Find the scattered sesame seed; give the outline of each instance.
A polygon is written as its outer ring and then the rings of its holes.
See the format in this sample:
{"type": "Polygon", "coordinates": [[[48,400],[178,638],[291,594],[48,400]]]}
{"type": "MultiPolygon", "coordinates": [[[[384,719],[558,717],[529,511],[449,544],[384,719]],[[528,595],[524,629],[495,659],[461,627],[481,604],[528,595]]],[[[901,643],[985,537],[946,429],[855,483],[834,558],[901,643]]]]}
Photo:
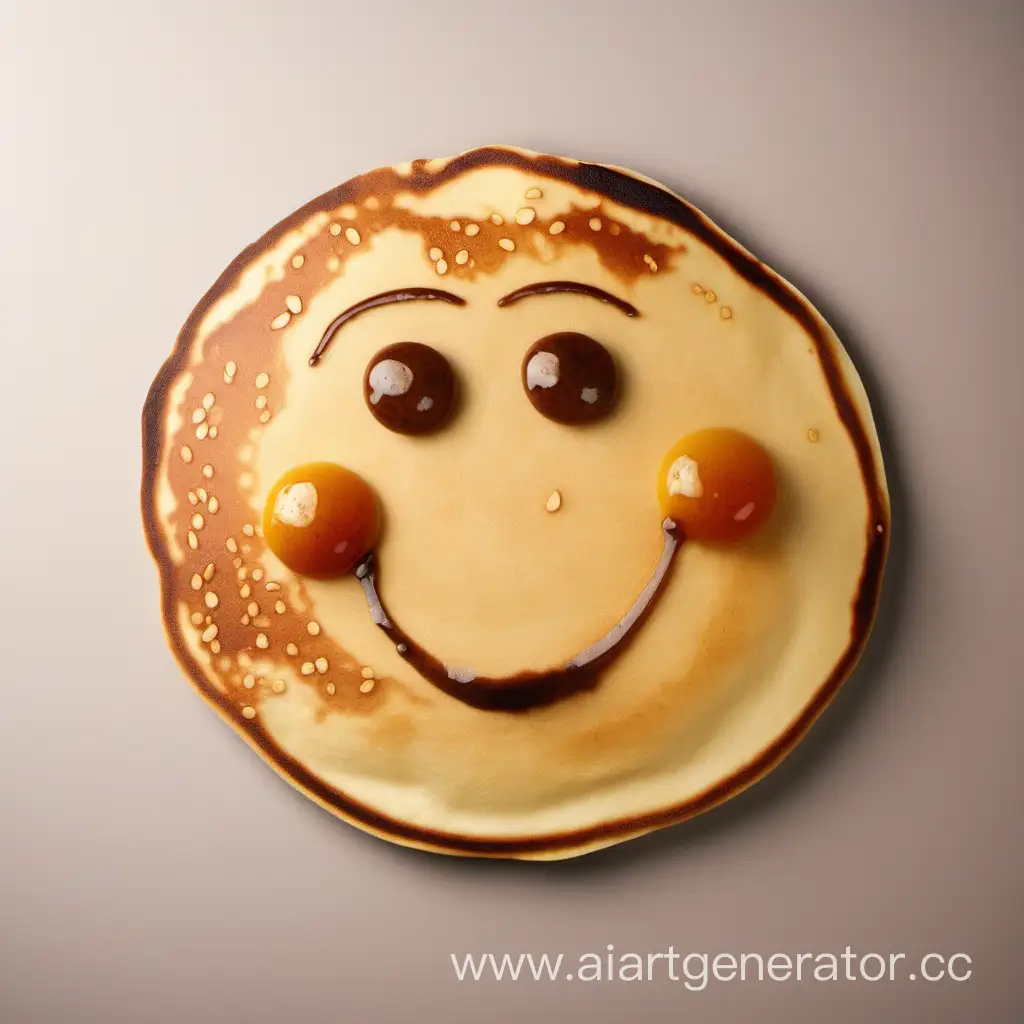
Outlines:
{"type": "Polygon", "coordinates": [[[198,424],[206,420],[207,410],[201,407],[193,411],[191,418],[193,424],[198,424]]]}
{"type": "Polygon", "coordinates": [[[882,523],[876,524],[876,532],[880,534],[884,532],[884,528],[882,524],[880,524],[882,523]]]}
{"type": "Polygon", "coordinates": [[[448,268],[448,263],[443,259],[439,259],[436,264],[436,271],[439,275],[443,275],[447,272],[448,268]]]}
{"type": "Polygon", "coordinates": [[[702,295],[704,290],[702,286],[698,283],[694,283],[691,287],[692,292],[696,295],[702,295]]]}
{"type": "Polygon", "coordinates": [[[653,257],[648,253],[644,253],[643,258],[644,262],[649,265],[653,261],[653,257]]]}
{"type": "Polygon", "coordinates": [[[536,216],[536,211],[532,208],[528,207],[524,207],[517,210],[515,217],[516,223],[520,225],[526,225],[532,222],[536,216]]]}
{"type": "Polygon", "coordinates": [[[241,557],[236,557],[232,561],[233,567],[238,570],[242,565],[242,561],[241,557]]]}
{"type": "Polygon", "coordinates": [[[288,642],[285,649],[287,654],[291,656],[294,656],[298,654],[298,649],[297,645],[293,642],[288,642]]]}
{"type": "Polygon", "coordinates": [[[345,236],[348,242],[353,245],[360,245],[361,237],[358,231],[353,227],[348,227],[345,232],[345,236]]]}
{"type": "Polygon", "coordinates": [[[494,225],[499,226],[504,223],[504,218],[500,214],[494,213],[490,215],[490,220],[494,225]]]}
{"type": "Polygon", "coordinates": [[[264,410],[259,417],[259,422],[262,424],[266,424],[271,419],[271,414],[269,410],[264,410]]]}
{"type": "Polygon", "coordinates": [[[278,330],[287,326],[291,318],[291,314],[286,310],[278,315],[272,320],[270,325],[272,330],[278,330]]]}
{"type": "Polygon", "coordinates": [[[195,431],[195,435],[198,440],[204,440],[209,432],[209,425],[205,422],[199,424],[195,431]]]}
{"type": "Polygon", "coordinates": [[[243,614],[240,619],[240,623],[244,626],[250,625],[250,616],[247,614],[243,614]]]}
{"type": "Polygon", "coordinates": [[[269,592],[280,591],[282,586],[279,583],[272,581],[265,583],[265,590],[269,592]]]}
{"type": "Polygon", "coordinates": [[[267,396],[264,394],[259,394],[255,400],[255,407],[260,410],[264,409],[267,404],[267,396]]]}
{"type": "Polygon", "coordinates": [[[807,431],[807,439],[812,443],[817,443],[820,439],[820,434],[818,430],[814,428],[809,428],[807,431]]]}
{"type": "Polygon", "coordinates": [[[312,661],[306,661],[301,666],[300,671],[302,675],[307,676],[312,675],[316,669],[312,661]]]}
{"type": "Polygon", "coordinates": [[[326,693],[331,696],[335,695],[336,691],[336,685],[332,682],[328,682],[325,687],[326,693]]]}
{"type": "Polygon", "coordinates": [[[262,390],[267,387],[270,381],[269,375],[265,372],[259,372],[256,376],[254,380],[255,387],[262,390]]]}
{"type": "Polygon", "coordinates": [[[374,678],[375,672],[373,668],[369,666],[364,666],[361,671],[361,674],[364,679],[374,678]]]}
{"type": "Polygon", "coordinates": [[[602,222],[600,218],[596,217],[592,217],[589,221],[589,226],[592,230],[596,232],[602,230],[602,222]]]}
{"type": "Polygon", "coordinates": [[[275,603],[275,612],[278,614],[284,614],[287,609],[285,602],[281,600],[277,600],[275,603]]]}
{"type": "Polygon", "coordinates": [[[305,258],[303,254],[297,254],[291,259],[291,264],[294,269],[300,269],[303,265],[305,261],[305,258]]]}
{"type": "Polygon", "coordinates": [[[259,615],[260,609],[258,603],[255,601],[251,601],[247,606],[247,612],[250,616],[254,617],[259,615]]]}
{"type": "Polygon", "coordinates": [[[557,235],[563,232],[566,226],[564,222],[560,220],[556,220],[549,227],[549,234],[553,235],[557,235]]]}
{"type": "Polygon", "coordinates": [[[226,549],[230,552],[234,553],[238,551],[238,545],[236,540],[232,537],[228,537],[225,543],[226,549]]]}
{"type": "Polygon", "coordinates": [[[215,592],[211,591],[207,591],[204,598],[206,606],[211,610],[216,608],[219,604],[219,600],[215,592]]]}
{"type": "Polygon", "coordinates": [[[207,625],[212,624],[213,620],[211,615],[207,614],[204,619],[204,621],[207,625]]]}
{"type": "Polygon", "coordinates": [[[315,661],[315,665],[316,671],[320,674],[324,674],[328,671],[329,665],[328,660],[324,657],[318,657],[315,661]]]}
{"type": "Polygon", "coordinates": [[[720,314],[723,319],[731,319],[733,314],[731,308],[727,306],[722,306],[720,312],[720,314]]]}
{"type": "Polygon", "coordinates": [[[428,254],[431,261],[435,262],[439,260],[443,257],[443,250],[435,246],[430,249],[428,254]]]}
{"type": "Polygon", "coordinates": [[[454,220],[449,223],[450,230],[454,232],[458,232],[461,230],[461,226],[460,221],[454,220]]]}
{"type": "Polygon", "coordinates": [[[197,512],[193,516],[191,522],[194,529],[201,530],[205,523],[203,515],[197,512]]]}
{"type": "Polygon", "coordinates": [[[251,706],[247,705],[242,708],[242,714],[244,718],[251,720],[255,718],[257,713],[255,709],[251,706]]]}
{"type": "Polygon", "coordinates": [[[214,639],[210,644],[210,649],[213,654],[219,654],[221,649],[221,645],[219,639],[214,639]]]}
{"type": "Polygon", "coordinates": [[[247,689],[253,689],[255,685],[255,679],[254,675],[250,674],[245,674],[242,681],[243,686],[247,689]]]}
{"type": "Polygon", "coordinates": [[[212,439],[216,438],[218,431],[217,425],[211,425],[209,428],[208,436],[212,439]]]}
{"type": "Polygon", "coordinates": [[[251,577],[255,582],[261,580],[264,574],[262,568],[257,567],[252,570],[251,577]]]}
{"type": "Polygon", "coordinates": [[[704,295],[705,301],[710,304],[715,302],[717,297],[715,291],[707,290],[704,295]]]}
{"type": "Polygon", "coordinates": [[[283,679],[276,679],[271,683],[271,688],[274,693],[278,694],[285,693],[286,685],[283,679]]]}
{"type": "Polygon", "coordinates": [[[508,252],[514,251],[515,247],[515,244],[513,240],[509,238],[501,238],[498,242],[499,247],[508,252]]]}
{"type": "Polygon", "coordinates": [[[204,617],[202,612],[196,611],[191,614],[190,619],[193,625],[197,627],[203,623],[204,617]]]}
{"type": "Polygon", "coordinates": [[[202,468],[201,472],[204,478],[211,479],[214,474],[214,470],[211,464],[205,464],[202,468]]]}
{"type": "Polygon", "coordinates": [[[247,568],[239,566],[237,573],[237,577],[240,581],[244,581],[247,577],[248,573],[247,568]]]}
{"type": "Polygon", "coordinates": [[[557,511],[560,509],[562,502],[560,491],[554,490],[547,499],[545,506],[546,510],[552,513],[557,511]]]}
{"type": "Polygon", "coordinates": [[[203,642],[208,643],[215,639],[219,631],[217,624],[210,624],[204,631],[201,638],[203,642]]]}
{"type": "Polygon", "coordinates": [[[202,589],[203,583],[203,577],[198,573],[194,573],[191,579],[191,585],[192,589],[198,591],[202,589]]]}
{"type": "Polygon", "coordinates": [[[365,694],[371,692],[374,688],[375,684],[375,680],[371,679],[366,679],[359,687],[360,691],[365,694]]]}
{"type": "Polygon", "coordinates": [[[218,511],[219,507],[219,500],[215,496],[211,496],[208,502],[208,510],[209,514],[214,514],[218,511]]]}
{"type": "Polygon", "coordinates": [[[480,229],[478,224],[471,223],[466,225],[464,233],[467,237],[472,237],[478,234],[480,229]]]}
{"type": "Polygon", "coordinates": [[[203,575],[203,579],[207,582],[211,581],[215,573],[215,563],[211,562],[204,568],[203,575]]]}
{"type": "Polygon", "coordinates": [[[331,223],[329,227],[329,231],[332,236],[339,236],[342,230],[341,225],[336,223],[331,223]]]}
{"type": "Polygon", "coordinates": [[[208,412],[212,408],[215,403],[215,397],[213,393],[207,393],[202,400],[203,409],[208,412]]]}
{"type": "Polygon", "coordinates": [[[254,534],[254,528],[251,524],[245,523],[241,528],[242,533],[247,536],[252,537],[254,534]]]}
{"type": "Polygon", "coordinates": [[[534,200],[542,198],[543,194],[540,188],[534,187],[528,188],[525,193],[525,198],[529,200],[534,200]]]}
{"type": "Polygon", "coordinates": [[[267,649],[269,646],[269,641],[265,633],[261,632],[257,634],[256,641],[256,646],[261,649],[267,649]]]}
{"type": "Polygon", "coordinates": [[[237,363],[232,360],[226,363],[225,368],[225,374],[230,377],[234,377],[237,372],[237,363]]]}
{"type": "Polygon", "coordinates": [[[285,305],[289,312],[296,315],[302,312],[302,303],[300,297],[293,294],[291,294],[285,297],[285,305]]]}
{"type": "Polygon", "coordinates": [[[188,491],[188,499],[191,505],[195,506],[199,500],[197,494],[193,491],[188,491]]]}
{"type": "Polygon", "coordinates": [[[649,266],[651,273],[657,273],[658,269],[658,265],[656,261],[652,259],[649,264],[649,266]]]}
{"type": "Polygon", "coordinates": [[[188,546],[193,550],[197,550],[199,545],[198,538],[195,532],[189,529],[187,536],[188,546]]]}
{"type": "Polygon", "coordinates": [[[239,596],[244,599],[246,599],[250,597],[252,591],[250,586],[248,583],[244,583],[239,590],[239,596]]]}
{"type": "Polygon", "coordinates": [[[468,250],[462,249],[456,253],[455,260],[458,265],[463,265],[468,262],[469,256],[468,250]]]}
{"type": "Polygon", "coordinates": [[[206,503],[208,499],[208,493],[204,487],[200,487],[196,489],[197,496],[200,502],[206,503]]]}
{"type": "Polygon", "coordinates": [[[318,622],[314,621],[310,621],[307,625],[307,632],[311,635],[315,636],[320,634],[321,628],[318,622]]]}

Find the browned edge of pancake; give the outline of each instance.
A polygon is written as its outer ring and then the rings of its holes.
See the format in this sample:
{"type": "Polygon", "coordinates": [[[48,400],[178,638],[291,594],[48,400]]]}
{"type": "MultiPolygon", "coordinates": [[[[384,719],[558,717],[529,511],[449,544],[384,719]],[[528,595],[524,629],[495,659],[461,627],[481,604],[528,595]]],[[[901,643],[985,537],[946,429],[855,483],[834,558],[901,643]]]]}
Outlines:
{"type": "Polygon", "coordinates": [[[402,844],[449,854],[488,857],[564,857],[581,847],[610,843],[690,818],[727,800],[763,777],[789,753],[832,700],[858,660],[866,644],[877,609],[890,535],[889,507],[879,480],[872,444],[819,319],[809,303],[683,199],[617,169],[545,155],[530,155],[499,147],[485,147],[463,153],[437,170],[427,170],[428,160],[416,160],[408,177],[389,167],[379,168],[326,192],[274,226],[235,258],[195,307],[180,332],[174,348],[152,383],[143,408],[143,465],[141,501],[147,543],[160,571],[164,627],[174,654],[199,691],[245,739],[294,786],[328,810],[366,830],[402,844]],[[602,822],[577,830],[540,835],[482,838],[414,826],[387,816],[331,788],[284,751],[264,731],[258,720],[238,719],[226,698],[210,686],[179,632],[174,604],[173,567],[156,521],[155,492],[158,465],[164,445],[164,403],[174,380],[184,368],[195,334],[207,310],[234,283],[237,273],[294,227],[318,212],[334,209],[379,183],[390,189],[424,193],[467,172],[490,166],[505,166],[559,180],[672,223],[699,238],[727,262],[737,274],[797,321],[812,339],[839,418],[854,445],[869,506],[866,555],[852,611],[850,643],[822,686],[790,727],[743,768],[687,801],[654,812],[602,822]]]}

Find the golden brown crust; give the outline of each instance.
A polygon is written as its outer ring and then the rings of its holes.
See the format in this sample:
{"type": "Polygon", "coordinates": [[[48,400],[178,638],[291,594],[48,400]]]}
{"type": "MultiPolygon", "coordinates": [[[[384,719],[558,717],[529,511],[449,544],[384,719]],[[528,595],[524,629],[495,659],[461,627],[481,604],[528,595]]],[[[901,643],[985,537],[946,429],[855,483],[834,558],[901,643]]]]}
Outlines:
{"type": "MultiPolygon", "coordinates": [[[[680,821],[718,804],[760,778],[786,755],[834,696],[864,647],[876,609],[889,538],[889,511],[870,427],[853,395],[823,322],[806,300],[681,199],[656,186],[612,168],[496,148],[468,152],[441,166],[417,160],[406,176],[389,167],[371,172],[319,197],[276,226],[238,256],[206,294],[183,326],[174,350],[151,387],[143,413],[142,509],[148,543],[160,571],[164,619],[170,644],[181,665],[200,691],[250,744],[290,782],[326,808],[365,829],[398,842],[447,853],[486,856],[557,857],[680,821]],[[679,226],[717,252],[735,272],[793,318],[813,342],[839,419],[854,446],[869,507],[866,555],[853,611],[849,644],[827,680],[788,729],[742,769],[696,797],[654,813],[603,822],[586,829],[528,837],[485,838],[434,831],[395,820],[335,791],[278,746],[254,718],[245,718],[238,700],[213,686],[181,634],[172,559],[156,516],[157,473],[165,446],[168,396],[183,372],[201,323],[215,302],[237,281],[238,273],[290,231],[315,216],[372,194],[385,202],[397,192],[426,192],[469,171],[492,166],[526,169],[572,185],[679,226]]],[[[587,240],[605,264],[623,279],[648,272],[652,261],[667,264],[674,256],[673,246],[654,245],[642,236],[622,227],[605,245],[592,228],[587,240]]],[[[262,389],[271,404],[285,380],[270,346],[257,359],[270,379],[262,389]]],[[[481,254],[500,260],[506,249],[496,244],[479,247],[480,257],[449,268],[468,277],[487,270],[481,254]]],[[[284,310],[290,285],[275,281],[255,309],[238,316],[265,316],[268,301],[284,310]]],[[[421,217],[415,220],[427,248],[451,239],[448,221],[425,226],[421,217]]],[[[481,231],[514,239],[518,224],[481,224],[481,231]]],[[[345,655],[325,637],[317,638],[322,657],[343,661],[345,655]]],[[[571,230],[550,235],[556,244],[572,245],[581,232],[571,230]]],[[[305,270],[312,286],[323,262],[309,260],[305,270]]],[[[382,212],[391,224],[401,212],[391,208],[382,212]]],[[[364,709],[385,698],[383,685],[364,709]]],[[[582,224],[591,220],[587,210],[578,212],[582,224]]]]}

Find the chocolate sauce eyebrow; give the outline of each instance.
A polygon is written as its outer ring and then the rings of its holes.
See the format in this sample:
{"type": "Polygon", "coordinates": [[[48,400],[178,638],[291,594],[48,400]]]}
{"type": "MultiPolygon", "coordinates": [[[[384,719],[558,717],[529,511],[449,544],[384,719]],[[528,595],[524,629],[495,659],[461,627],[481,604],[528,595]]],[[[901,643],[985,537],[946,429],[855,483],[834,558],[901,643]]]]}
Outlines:
{"type": "Polygon", "coordinates": [[[497,305],[503,307],[511,305],[527,297],[538,295],[566,293],[584,295],[612,305],[629,317],[640,316],[639,311],[631,304],[595,286],[573,281],[548,281],[523,286],[499,299],[497,305]]]}
{"type": "Polygon", "coordinates": [[[344,325],[363,313],[378,306],[408,301],[437,300],[449,303],[456,306],[465,306],[466,300],[450,292],[439,289],[419,287],[410,287],[387,291],[371,296],[356,303],[338,315],[327,328],[309,360],[309,366],[315,366],[323,355],[334,336],[344,325]]]}

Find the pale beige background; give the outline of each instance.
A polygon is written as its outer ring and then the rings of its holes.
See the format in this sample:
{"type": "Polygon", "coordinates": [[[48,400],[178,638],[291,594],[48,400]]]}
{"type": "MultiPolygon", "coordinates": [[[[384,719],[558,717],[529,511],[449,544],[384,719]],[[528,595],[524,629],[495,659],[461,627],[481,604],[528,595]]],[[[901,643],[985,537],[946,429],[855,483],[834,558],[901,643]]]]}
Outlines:
{"type": "Polygon", "coordinates": [[[827,3],[515,2],[12,4],[0,9],[0,165],[3,531],[0,600],[0,1024],[468,1021],[554,1021],[1007,1022],[1022,1020],[1021,636],[1022,618],[1022,310],[1024,23],[1020,3],[827,3]],[[706,819],[576,864],[544,867],[452,861],[398,850],[339,824],[277,780],[194,695],[165,650],[137,508],[140,408],[147,386],[195,300],[241,247],[305,200],[365,167],[499,140],[628,165],[676,185],[808,292],[830,316],[863,367],[885,427],[896,520],[894,561],[881,623],[863,668],[797,754],[764,784],[706,819]],[[693,995],[678,985],[456,984],[447,961],[450,950],[599,950],[612,941],[618,949],[841,950],[969,951],[976,967],[969,984],[723,984],[693,995]]]}

